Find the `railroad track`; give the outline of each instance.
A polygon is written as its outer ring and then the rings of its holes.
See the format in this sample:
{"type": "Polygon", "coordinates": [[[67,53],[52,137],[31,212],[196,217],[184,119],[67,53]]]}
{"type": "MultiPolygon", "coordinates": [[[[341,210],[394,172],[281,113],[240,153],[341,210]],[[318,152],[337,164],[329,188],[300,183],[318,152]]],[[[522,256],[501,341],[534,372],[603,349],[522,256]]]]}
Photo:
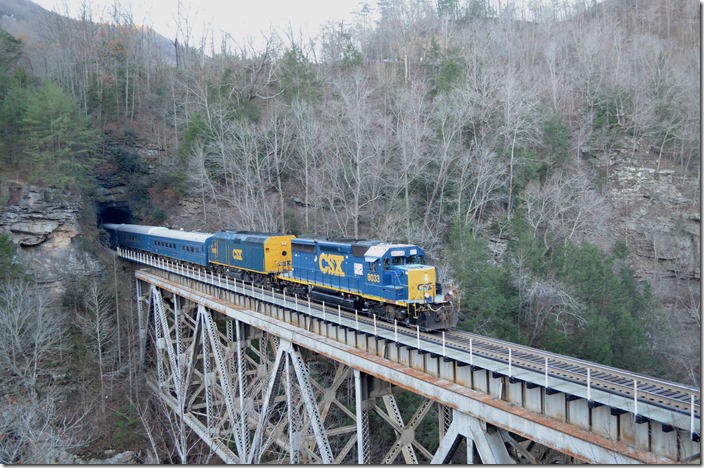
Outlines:
{"type": "Polygon", "coordinates": [[[451,346],[470,351],[477,355],[508,364],[510,359],[512,368],[529,370],[544,374],[547,367],[550,379],[557,378],[570,382],[584,385],[610,393],[649,403],[685,414],[691,414],[693,409],[696,417],[700,417],[700,392],[697,388],[660,379],[596,363],[569,357],[529,347],[457,330],[445,333],[451,341],[451,346]]]}
{"type": "MultiPolygon", "coordinates": [[[[341,316],[382,330],[393,331],[396,336],[415,339],[422,343],[444,344],[449,358],[456,351],[506,364],[510,369],[531,371],[545,376],[545,382],[555,383],[555,379],[583,385],[589,389],[595,389],[632,399],[636,402],[644,402],[684,414],[700,418],[700,390],[695,387],[668,381],[607,366],[463,331],[455,330],[447,331],[443,334],[417,331],[363,315],[328,307],[327,314],[329,319],[341,316]]],[[[120,255],[130,260],[216,286],[221,286],[223,279],[205,273],[153,257],[134,258],[127,255],[120,255]]],[[[263,300],[285,300],[290,307],[296,304],[308,306],[308,301],[301,301],[277,292],[247,287],[241,282],[237,293],[256,295],[263,300]]],[[[310,308],[321,314],[326,306],[310,302],[310,308]]]]}

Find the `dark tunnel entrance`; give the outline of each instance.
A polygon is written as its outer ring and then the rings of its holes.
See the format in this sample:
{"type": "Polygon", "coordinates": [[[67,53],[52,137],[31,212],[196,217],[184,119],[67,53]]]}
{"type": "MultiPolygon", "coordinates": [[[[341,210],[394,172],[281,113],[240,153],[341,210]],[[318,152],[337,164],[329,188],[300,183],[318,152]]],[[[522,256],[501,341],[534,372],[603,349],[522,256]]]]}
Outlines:
{"type": "Polygon", "coordinates": [[[123,224],[121,223],[129,224],[133,222],[133,219],[131,209],[128,203],[115,203],[114,202],[107,204],[100,204],[96,207],[97,221],[98,227],[106,223],[123,224]]]}

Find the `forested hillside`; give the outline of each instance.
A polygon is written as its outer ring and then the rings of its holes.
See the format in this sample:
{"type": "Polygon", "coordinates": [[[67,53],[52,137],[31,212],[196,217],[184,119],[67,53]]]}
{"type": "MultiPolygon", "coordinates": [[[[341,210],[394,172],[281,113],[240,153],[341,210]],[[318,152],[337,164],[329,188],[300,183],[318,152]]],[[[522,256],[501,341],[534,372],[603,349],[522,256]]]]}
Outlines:
{"type": "MultiPolygon", "coordinates": [[[[4,36],[3,162],[19,177],[31,182],[94,191],[92,175],[111,163],[130,176],[129,188],[146,202],[138,221],[176,223],[179,227],[215,230],[223,227],[387,239],[422,244],[463,288],[464,328],[640,371],[690,378],[697,365],[670,373],[674,353],[664,332],[698,324],[698,265],[674,274],[681,299],[668,290],[659,295],[633,252],[642,240],[620,224],[618,184],[628,183],[614,175],[620,166],[656,162],[655,179],[667,175],[682,199],[669,215],[677,217],[696,215],[699,161],[699,12],[697,2],[633,1],[534,9],[534,21],[523,20],[514,12],[493,10],[490,2],[379,2],[380,19],[375,25],[363,19],[353,26],[331,25],[316,39],[303,44],[285,35],[272,34],[262,51],[248,44],[199,42],[202,48],[182,47],[187,38],[175,38],[174,56],[164,53],[162,38],[133,24],[129,11],[117,5],[111,25],[93,23],[89,16],[73,21],[54,14],[35,17],[38,32],[4,36]],[[199,207],[181,218],[175,200],[197,201],[199,207]],[[146,165],[135,153],[139,147],[155,148],[146,165]],[[161,195],[150,200],[149,187],[161,195]]],[[[698,235],[684,255],[698,256],[698,235]]],[[[641,233],[656,245],[661,232],[641,233]]],[[[676,357],[680,368],[692,357],[676,357]]],[[[642,210],[657,201],[643,199],[642,210]]],[[[673,231],[670,241],[683,243],[673,231]]]]}
{"type": "MultiPolygon", "coordinates": [[[[530,19],[482,0],[381,0],[360,10],[356,24],[328,24],[320,36],[303,43],[297,34],[271,33],[263,50],[248,44],[189,37],[165,38],[135,25],[129,11],[117,2],[111,24],[97,24],[88,13],[76,21],[45,12],[24,16],[11,10],[31,3],[0,2],[0,157],[3,179],[72,190],[94,204],[105,198],[109,179],[125,185],[131,221],[207,231],[232,228],[390,240],[420,244],[462,292],[462,329],[690,384],[700,381],[700,4],[694,0],[608,0],[601,2],[555,2],[549,7],[532,7],[530,19]],[[370,7],[379,8],[380,20],[371,22],[370,7]]],[[[76,310],[101,310],[100,292],[83,283],[80,289],[94,304],[72,296],[65,299],[76,310]]],[[[85,235],[95,241],[97,221],[89,217],[85,235]]]]}

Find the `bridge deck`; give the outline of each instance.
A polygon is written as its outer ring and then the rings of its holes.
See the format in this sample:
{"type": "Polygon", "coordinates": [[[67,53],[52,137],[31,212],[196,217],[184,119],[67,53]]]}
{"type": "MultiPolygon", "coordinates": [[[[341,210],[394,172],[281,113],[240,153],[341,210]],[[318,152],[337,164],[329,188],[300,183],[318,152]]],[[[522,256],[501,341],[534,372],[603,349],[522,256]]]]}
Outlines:
{"type": "Polygon", "coordinates": [[[698,391],[694,388],[691,408],[667,408],[642,399],[638,382],[650,378],[637,379],[635,387],[636,395],[620,395],[581,383],[565,380],[550,372],[522,368],[509,358],[506,362],[488,357],[453,345],[452,341],[429,336],[337,310],[318,307],[267,291],[252,290],[241,284],[228,283],[222,278],[147,259],[143,260],[158,268],[135,273],[139,282],[154,286],[220,314],[342,364],[356,371],[420,395],[453,409],[457,420],[465,415],[482,423],[537,442],[583,461],[601,463],[669,463],[697,461],[700,456],[699,432],[700,424],[698,391]]]}

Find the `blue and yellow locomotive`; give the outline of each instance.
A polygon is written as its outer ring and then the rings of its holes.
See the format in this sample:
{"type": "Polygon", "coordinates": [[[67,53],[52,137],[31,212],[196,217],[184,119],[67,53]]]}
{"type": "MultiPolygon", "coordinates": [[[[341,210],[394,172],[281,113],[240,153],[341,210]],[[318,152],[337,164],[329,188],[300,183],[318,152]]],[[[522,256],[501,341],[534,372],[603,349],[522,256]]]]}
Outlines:
{"type": "Polygon", "coordinates": [[[313,299],[340,306],[349,310],[356,310],[390,321],[396,320],[407,325],[417,325],[424,330],[453,328],[458,322],[457,303],[452,300],[454,292],[448,291],[447,297],[443,296],[441,286],[437,281],[435,267],[427,265],[425,252],[419,246],[402,244],[390,244],[379,241],[362,241],[313,237],[292,239],[293,252],[292,270],[278,276],[282,281],[299,285],[295,292],[309,294],[313,299]]]}
{"type": "Polygon", "coordinates": [[[444,290],[438,281],[436,268],[426,264],[426,253],[417,245],[393,244],[375,241],[330,238],[317,236],[299,237],[284,234],[226,230],[214,234],[187,232],[152,226],[106,224],[102,227],[109,233],[111,246],[147,252],[206,267],[214,271],[260,286],[277,289],[331,305],[411,326],[417,326],[422,330],[441,330],[455,328],[459,317],[459,299],[451,289],[444,290]]]}

